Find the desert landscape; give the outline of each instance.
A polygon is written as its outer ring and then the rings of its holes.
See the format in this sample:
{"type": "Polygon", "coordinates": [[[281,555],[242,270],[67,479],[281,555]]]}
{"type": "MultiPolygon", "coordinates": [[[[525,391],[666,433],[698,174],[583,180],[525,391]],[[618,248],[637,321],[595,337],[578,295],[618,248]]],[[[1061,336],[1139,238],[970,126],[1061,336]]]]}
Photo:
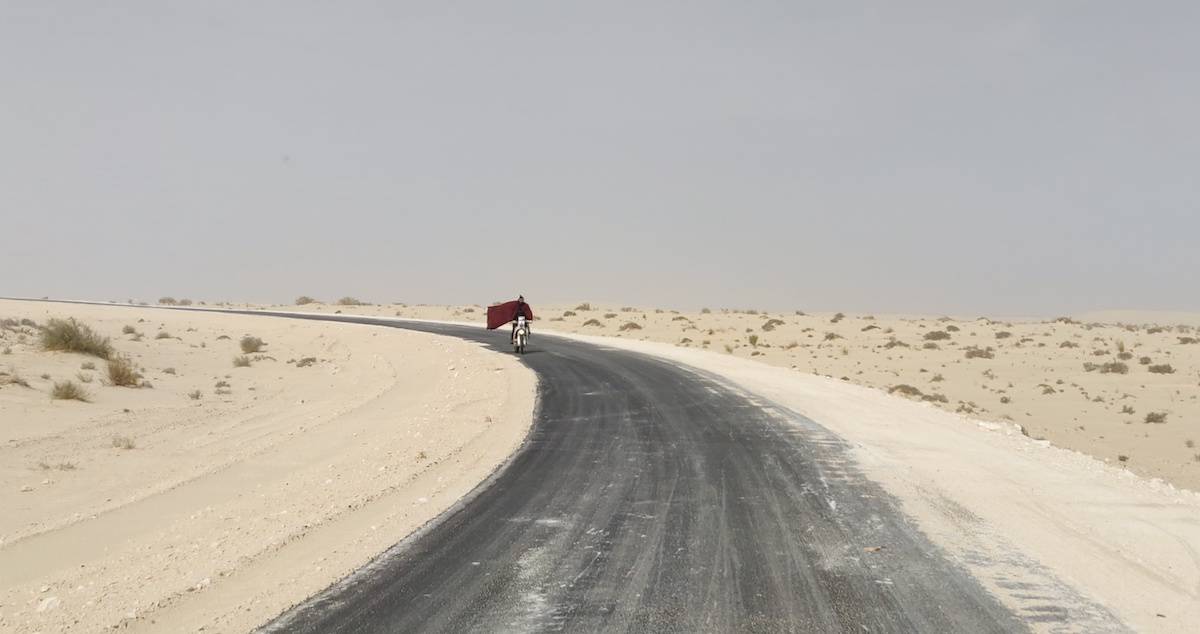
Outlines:
{"type": "Polygon", "coordinates": [[[354,570],[459,500],[507,458],[527,434],[536,380],[519,362],[456,339],[374,327],[149,309],[0,301],[0,509],[0,630],[11,632],[89,632],[115,628],[151,631],[247,631],[354,570]]]}
{"type": "MultiPolygon", "coordinates": [[[[865,386],[979,420],[1015,423],[1030,437],[1092,456],[1146,477],[1157,478],[1182,488],[1200,491],[1200,315],[1133,312],[1022,320],[788,312],[724,309],[685,311],[572,303],[565,306],[538,306],[532,332],[559,332],[665,343],[679,347],[706,350],[865,386]],[[1096,319],[1113,318],[1126,321],[1101,322],[1096,319]]],[[[348,312],[405,318],[481,322],[483,306],[359,305],[306,303],[301,306],[274,306],[269,308],[318,312],[348,312]]]]}

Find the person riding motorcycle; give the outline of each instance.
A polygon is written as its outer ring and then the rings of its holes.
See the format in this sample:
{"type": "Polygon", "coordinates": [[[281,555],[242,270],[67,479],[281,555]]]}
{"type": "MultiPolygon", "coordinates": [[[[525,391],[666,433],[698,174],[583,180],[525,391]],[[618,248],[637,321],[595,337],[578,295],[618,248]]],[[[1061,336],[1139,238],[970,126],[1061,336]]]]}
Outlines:
{"type": "Polygon", "coordinates": [[[526,321],[526,331],[527,337],[530,332],[529,324],[531,312],[528,307],[522,294],[517,298],[517,305],[513,314],[512,331],[510,338],[512,342],[516,342],[516,331],[519,317],[525,317],[526,321]]]}

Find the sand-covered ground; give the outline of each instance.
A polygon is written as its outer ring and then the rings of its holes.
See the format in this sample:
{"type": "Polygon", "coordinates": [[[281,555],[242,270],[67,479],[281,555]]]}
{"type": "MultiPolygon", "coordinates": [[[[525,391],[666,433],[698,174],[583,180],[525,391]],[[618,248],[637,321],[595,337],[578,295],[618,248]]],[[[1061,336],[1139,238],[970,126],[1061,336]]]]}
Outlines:
{"type": "Polygon", "coordinates": [[[246,631],[357,568],[457,501],[505,460],[526,435],[534,402],[535,376],[514,359],[453,339],[375,327],[152,309],[0,301],[0,582],[0,632],[96,631],[114,626],[149,631],[246,631]],[[139,374],[138,388],[108,385],[108,361],[91,355],[41,350],[39,330],[53,318],[74,318],[110,340],[116,356],[128,357],[139,374]],[[54,386],[71,380],[87,401],[51,399],[54,386]],[[264,340],[261,351],[245,354],[240,346],[244,335],[264,340]],[[234,358],[245,356],[248,367],[235,367],[234,358]]]}
{"type": "MultiPolygon", "coordinates": [[[[1129,311],[1083,316],[1077,319],[1007,321],[961,318],[779,313],[714,309],[708,312],[680,312],[658,309],[572,305],[565,308],[533,304],[537,317],[532,332],[553,331],[668,343],[679,347],[707,350],[877,389],[980,420],[1018,423],[1029,436],[1090,455],[1144,476],[1200,492],[1200,316],[1178,313],[1156,315],[1129,311]],[[1110,324],[1087,320],[1096,317],[1114,318],[1110,324]]],[[[313,304],[291,309],[483,322],[481,306],[344,306],[313,304]]]]}
{"type": "MultiPolygon", "coordinates": [[[[1200,494],[1185,489],[1200,489],[1200,451],[1192,440],[1200,435],[1200,351],[1193,323],[1174,314],[1169,321],[1131,313],[1138,325],[1109,324],[1072,319],[1009,321],[854,315],[791,315],[720,311],[690,313],[599,307],[536,307],[533,346],[539,333],[553,332],[664,357],[724,377],[750,394],[804,414],[847,441],[856,455],[856,465],[900,502],[908,516],[1019,615],[1049,632],[1064,617],[1075,631],[1110,631],[1112,614],[1138,631],[1191,632],[1200,616],[1200,494]]],[[[309,305],[293,309],[482,323],[483,307],[309,305]]]]}

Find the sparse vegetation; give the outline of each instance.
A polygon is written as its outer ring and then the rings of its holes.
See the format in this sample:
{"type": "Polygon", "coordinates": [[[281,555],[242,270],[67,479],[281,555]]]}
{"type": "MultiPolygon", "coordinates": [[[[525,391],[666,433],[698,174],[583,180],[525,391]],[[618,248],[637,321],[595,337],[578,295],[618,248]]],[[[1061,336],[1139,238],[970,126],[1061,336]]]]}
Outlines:
{"type": "Polygon", "coordinates": [[[69,380],[62,382],[55,382],[52,387],[50,394],[52,399],[57,400],[74,400],[84,402],[89,402],[89,394],[83,387],[69,380]]]}
{"type": "Polygon", "coordinates": [[[319,301],[307,295],[303,295],[295,299],[295,305],[306,305],[316,303],[319,301]]]}
{"type": "Polygon", "coordinates": [[[626,323],[619,327],[619,331],[639,330],[643,329],[641,325],[631,321],[626,323]]]}
{"type": "Polygon", "coordinates": [[[772,331],[778,326],[786,325],[783,320],[772,318],[763,324],[761,328],[764,331],[772,331]]]}
{"type": "Polygon", "coordinates": [[[109,339],[98,334],[87,325],[78,323],[75,319],[71,318],[65,320],[51,318],[41,332],[41,345],[45,350],[80,353],[107,359],[113,352],[109,339]]]}
{"type": "Polygon", "coordinates": [[[1011,337],[1012,333],[1008,331],[999,331],[995,333],[995,338],[999,340],[1000,339],[1006,339],[1011,337]]]}
{"type": "Polygon", "coordinates": [[[178,301],[175,298],[167,296],[169,297],[163,297],[158,299],[158,304],[163,305],[171,306],[178,305],[178,301]]]}
{"type": "Polygon", "coordinates": [[[296,363],[296,367],[300,368],[307,367],[314,365],[317,361],[317,357],[303,357],[296,363]]]}
{"type": "Polygon", "coordinates": [[[759,340],[759,336],[755,334],[747,335],[747,341],[751,346],[757,348],[759,340]]]}
{"type": "Polygon", "coordinates": [[[830,323],[837,323],[845,318],[845,314],[838,311],[831,319],[830,323]]]}
{"type": "Polygon", "coordinates": [[[233,366],[236,368],[251,367],[251,358],[242,354],[241,356],[234,357],[233,362],[233,366]]]}
{"type": "Polygon", "coordinates": [[[243,352],[247,354],[260,352],[262,348],[265,344],[262,339],[252,336],[244,336],[240,341],[240,347],[243,352]]]}
{"type": "Polygon", "coordinates": [[[1173,374],[1176,370],[1169,364],[1159,364],[1155,365],[1150,365],[1147,369],[1149,372],[1157,374],[1173,374]]]}
{"type": "Polygon", "coordinates": [[[16,385],[27,388],[31,388],[28,382],[14,369],[10,368],[8,372],[0,371],[0,386],[7,385],[16,385]]]}
{"type": "Polygon", "coordinates": [[[156,334],[155,339],[158,340],[168,339],[172,338],[168,331],[161,331],[156,334]]]}
{"type": "Polygon", "coordinates": [[[924,340],[931,341],[946,340],[951,338],[951,336],[948,332],[940,330],[936,330],[925,333],[923,337],[924,340]]]}
{"type": "Polygon", "coordinates": [[[584,302],[576,306],[574,310],[577,311],[583,312],[592,310],[592,306],[588,303],[584,302]]]}
{"type": "Polygon", "coordinates": [[[977,346],[971,346],[965,349],[965,358],[970,359],[978,358],[985,359],[994,359],[994,351],[992,347],[980,348],[977,346]]]}
{"type": "Polygon", "coordinates": [[[1167,418],[1167,413],[1163,412],[1150,412],[1145,415],[1144,422],[1148,424],[1161,424],[1166,422],[1167,418]]]}
{"type": "Polygon", "coordinates": [[[116,435],[112,437],[111,444],[114,448],[125,450],[130,450],[135,449],[136,445],[131,437],[120,435],[116,435]]]}
{"type": "Polygon", "coordinates": [[[114,355],[107,361],[107,379],[109,385],[120,387],[138,387],[141,376],[135,368],[132,362],[128,357],[120,355],[114,355]]]}
{"type": "Polygon", "coordinates": [[[1127,374],[1129,370],[1128,365],[1122,362],[1116,361],[1105,363],[1099,366],[1100,374],[1127,374]]]}
{"type": "Polygon", "coordinates": [[[202,396],[201,390],[197,389],[188,393],[188,397],[192,400],[199,400],[202,396]]]}
{"type": "Polygon", "coordinates": [[[340,298],[337,302],[337,304],[343,306],[362,306],[367,304],[353,297],[347,296],[340,298]]]}
{"type": "Polygon", "coordinates": [[[889,394],[899,393],[905,396],[922,396],[922,391],[915,387],[907,384],[892,385],[888,390],[889,394]]]}
{"type": "Polygon", "coordinates": [[[96,368],[95,363],[91,361],[88,361],[81,363],[80,370],[95,370],[96,368]]]}

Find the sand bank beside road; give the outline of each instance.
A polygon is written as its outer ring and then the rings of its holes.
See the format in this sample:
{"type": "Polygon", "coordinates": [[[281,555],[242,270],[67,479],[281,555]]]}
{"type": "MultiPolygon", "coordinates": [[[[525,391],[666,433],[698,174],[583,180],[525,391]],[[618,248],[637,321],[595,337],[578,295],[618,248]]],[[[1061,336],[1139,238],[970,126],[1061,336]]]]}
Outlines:
{"type": "Polygon", "coordinates": [[[718,375],[750,393],[809,417],[849,442],[864,473],[896,497],[921,529],[967,568],[1004,603],[1039,629],[1056,632],[1063,619],[1077,631],[1110,631],[1109,612],[1139,632],[1192,632],[1200,618],[1200,495],[1156,481],[1143,479],[1121,468],[1024,436],[1014,425],[986,423],[843,381],[796,372],[722,354],[655,343],[568,334],[588,342],[643,352],[718,375]]]}
{"type": "Polygon", "coordinates": [[[0,548],[0,629],[14,632],[99,630],[113,625],[150,631],[246,631],[362,565],[456,502],[507,458],[528,432],[535,395],[535,376],[515,359],[454,339],[376,327],[222,314],[0,300],[0,347],[0,548]],[[38,330],[52,318],[73,318],[110,338],[114,350],[133,361],[143,387],[107,386],[107,360],[82,354],[43,351],[38,330]],[[51,399],[53,387],[69,380],[84,390],[86,401],[51,399]],[[245,335],[261,338],[266,346],[246,354],[239,343],[245,335]]]}

